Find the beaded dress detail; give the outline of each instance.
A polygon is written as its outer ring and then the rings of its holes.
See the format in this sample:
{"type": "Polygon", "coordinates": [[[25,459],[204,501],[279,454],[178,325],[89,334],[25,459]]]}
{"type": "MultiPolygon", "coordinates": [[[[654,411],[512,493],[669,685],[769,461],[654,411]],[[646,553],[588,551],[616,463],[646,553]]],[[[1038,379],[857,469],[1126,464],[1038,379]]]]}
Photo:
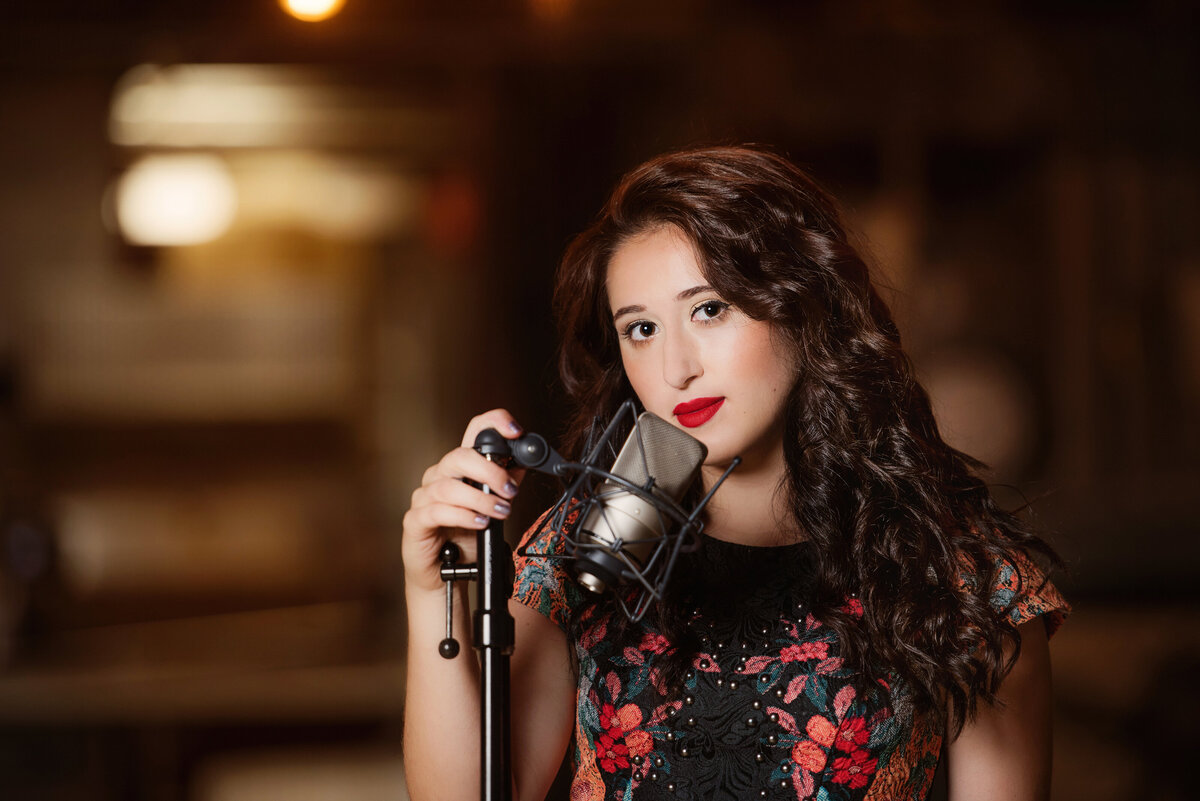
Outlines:
{"type": "MultiPolygon", "coordinates": [[[[812,546],[806,543],[776,547],[750,547],[704,537],[701,549],[677,575],[687,582],[692,615],[689,625],[700,646],[681,686],[668,687],[656,668],[656,659],[671,647],[648,616],[618,640],[610,635],[613,615],[582,609],[575,648],[579,669],[572,801],[611,799],[684,799],[695,801],[762,799],[812,799],[838,801],[867,798],[924,799],[931,785],[942,737],[920,717],[901,719],[884,703],[880,692],[857,693],[853,673],[843,664],[837,635],[812,615],[805,601],[812,574],[812,546]]],[[[567,630],[572,609],[587,601],[558,561],[518,556],[515,599],[540,611],[567,630]]],[[[1014,585],[995,592],[1015,623],[1046,613],[1049,631],[1058,626],[1067,606],[1033,564],[1024,559],[1002,568],[1002,581],[1014,585]],[[1016,599],[1015,586],[1039,588],[1016,599]]],[[[846,602],[850,613],[861,609],[853,597],[846,602]]]]}

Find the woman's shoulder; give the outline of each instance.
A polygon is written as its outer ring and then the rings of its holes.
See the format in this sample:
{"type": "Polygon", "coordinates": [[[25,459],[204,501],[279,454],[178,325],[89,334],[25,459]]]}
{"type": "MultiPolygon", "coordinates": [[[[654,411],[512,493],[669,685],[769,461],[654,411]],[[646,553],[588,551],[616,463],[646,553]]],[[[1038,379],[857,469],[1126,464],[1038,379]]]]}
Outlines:
{"type": "Polygon", "coordinates": [[[567,572],[566,561],[569,557],[561,530],[573,524],[579,512],[575,509],[559,517],[553,509],[542,514],[523,536],[514,554],[514,582],[513,599],[547,617],[564,631],[568,630],[573,613],[584,601],[582,590],[567,572]]]}
{"type": "Polygon", "coordinates": [[[960,578],[961,587],[985,593],[991,606],[1006,617],[1012,625],[1017,626],[1039,617],[1045,621],[1048,636],[1053,635],[1070,614],[1071,608],[1045,569],[1023,548],[1013,546],[1001,550],[993,556],[991,565],[994,569],[991,586],[985,589],[979,587],[978,571],[965,568],[960,578]]]}
{"type": "Polygon", "coordinates": [[[1070,606],[1043,568],[1023,550],[1016,549],[997,562],[997,579],[992,590],[992,605],[1005,612],[1013,625],[1019,625],[1038,617],[1045,619],[1047,636],[1053,635],[1071,612],[1070,606]]]}

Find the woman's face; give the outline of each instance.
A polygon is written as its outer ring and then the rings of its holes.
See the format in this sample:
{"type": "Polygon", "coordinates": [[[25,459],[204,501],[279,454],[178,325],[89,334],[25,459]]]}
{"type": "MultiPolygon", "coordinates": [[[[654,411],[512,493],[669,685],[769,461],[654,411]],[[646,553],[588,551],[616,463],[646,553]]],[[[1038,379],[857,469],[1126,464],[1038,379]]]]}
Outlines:
{"type": "Polygon", "coordinates": [[[675,227],[662,227],[627,240],[614,253],[607,270],[607,291],[626,375],[644,408],[684,429],[707,445],[709,466],[724,466],[735,456],[742,455],[747,469],[781,456],[784,406],[796,376],[794,362],[765,322],[753,320],[722,299],[703,276],[690,242],[675,227]]]}

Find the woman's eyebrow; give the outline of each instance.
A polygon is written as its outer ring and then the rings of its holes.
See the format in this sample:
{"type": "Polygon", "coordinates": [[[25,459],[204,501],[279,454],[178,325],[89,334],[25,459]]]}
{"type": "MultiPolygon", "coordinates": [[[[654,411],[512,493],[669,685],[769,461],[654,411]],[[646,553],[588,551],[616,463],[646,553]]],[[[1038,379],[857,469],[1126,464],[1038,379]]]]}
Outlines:
{"type": "Polygon", "coordinates": [[[703,292],[711,291],[713,288],[709,285],[700,285],[681,291],[676,297],[677,300],[685,300],[703,292]]]}
{"type": "MultiPolygon", "coordinates": [[[[713,289],[710,285],[700,285],[684,290],[677,294],[676,300],[685,300],[699,294],[709,291],[713,289]]],[[[645,312],[646,307],[642,305],[630,305],[619,308],[612,315],[614,321],[625,314],[645,312]]]]}
{"type": "Polygon", "coordinates": [[[631,305],[629,306],[621,307],[614,312],[612,317],[614,321],[624,315],[632,313],[640,313],[646,310],[644,306],[640,305],[631,305]]]}

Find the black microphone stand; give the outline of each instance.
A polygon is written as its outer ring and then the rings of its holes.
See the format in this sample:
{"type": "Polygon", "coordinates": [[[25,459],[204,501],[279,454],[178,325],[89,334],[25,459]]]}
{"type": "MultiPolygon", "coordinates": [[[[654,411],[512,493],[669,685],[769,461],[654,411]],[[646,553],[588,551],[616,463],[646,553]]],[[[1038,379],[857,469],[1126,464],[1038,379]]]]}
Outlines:
{"type": "MultiPolygon", "coordinates": [[[[510,717],[510,659],[515,639],[514,622],[508,610],[508,601],[513,591],[513,571],[512,550],[504,538],[503,521],[491,519],[487,527],[477,533],[477,562],[472,565],[457,566],[460,552],[457,546],[447,542],[441,552],[441,576],[446,585],[447,637],[440,643],[439,651],[444,658],[453,658],[459,653],[459,643],[452,638],[453,582],[459,580],[476,580],[477,606],[474,616],[474,646],[480,653],[481,675],[480,693],[481,737],[481,801],[512,801],[510,717]]],[[[510,444],[497,432],[489,428],[476,438],[475,448],[490,460],[506,463],[511,456],[510,444]]],[[[484,484],[481,488],[486,494],[494,494],[490,487],[484,484]]]]}

